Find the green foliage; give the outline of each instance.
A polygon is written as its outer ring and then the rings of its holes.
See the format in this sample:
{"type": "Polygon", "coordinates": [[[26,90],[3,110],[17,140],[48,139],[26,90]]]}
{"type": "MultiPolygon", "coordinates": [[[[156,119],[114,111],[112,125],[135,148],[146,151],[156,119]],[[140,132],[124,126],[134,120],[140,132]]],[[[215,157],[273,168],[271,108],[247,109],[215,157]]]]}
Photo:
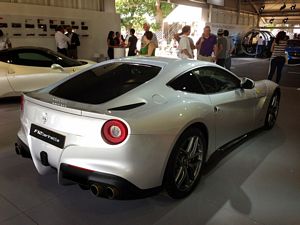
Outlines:
{"type": "Polygon", "coordinates": [[[160,10],[157,10],[156,3],[161,1],[155,0],[116,0],[115,4],[117,13],[119,13],[121,17],[121,25],[128,29],[130,28],[141,29],[143,25],[149,18],[156,21],[156,24],[152,24],[151,26],[153,30],[159,29],[161,26],[161,22],[162,18],[159,18],[162,16],[163,18],[167,16],[173,9],[175,5],[165,2],[160,2],[160,10]]]}

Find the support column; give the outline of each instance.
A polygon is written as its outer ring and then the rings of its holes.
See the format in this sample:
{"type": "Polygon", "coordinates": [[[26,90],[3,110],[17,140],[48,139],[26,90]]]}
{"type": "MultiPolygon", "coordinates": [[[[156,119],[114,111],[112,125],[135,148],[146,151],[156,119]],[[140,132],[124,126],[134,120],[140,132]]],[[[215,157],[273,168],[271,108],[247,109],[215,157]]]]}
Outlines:
{"type": "Polygon", "coordinates": [[[241,2],[240,0],[237,0],[237,15],[236,24],[239,25],[240,20],[240,16],[241,2]]]}
{"type": "Polygon", "coordinates": [[[208,17],[208,22],[211,23],[212,23],[212,13],[213,5],[211,4],[209,4],[209,10],[208,14],[209,12],[208,17]]]}
{"type": "Polygon", "coordinates": [[[259,28],[259,25],[261,17],[259,14],[257,17],[257,22],[256,27],[259,28]]]}

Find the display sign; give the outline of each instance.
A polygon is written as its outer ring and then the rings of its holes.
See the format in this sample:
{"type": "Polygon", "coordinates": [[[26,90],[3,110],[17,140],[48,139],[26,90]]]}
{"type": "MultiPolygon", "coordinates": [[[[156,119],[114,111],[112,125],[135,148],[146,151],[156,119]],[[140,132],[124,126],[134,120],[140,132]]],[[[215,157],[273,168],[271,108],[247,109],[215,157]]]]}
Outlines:
{"type": "Polygon", "coordinates": [[[82,21],[81,19],[59,18],[43,17],[39,17],[17,16],[3,15],[0,19],[0,28],[4,33],[10,37],[15,37],[13,38],[22,37],[30,38],[43,37],[41,38],[49,37],[53,38],[55,34],[56,28],[61,25],[65,28],[68,26],[71,26],[74,32],[75,32],[82,37],[89,37],[89,25],[88,21],[82,21]]]}

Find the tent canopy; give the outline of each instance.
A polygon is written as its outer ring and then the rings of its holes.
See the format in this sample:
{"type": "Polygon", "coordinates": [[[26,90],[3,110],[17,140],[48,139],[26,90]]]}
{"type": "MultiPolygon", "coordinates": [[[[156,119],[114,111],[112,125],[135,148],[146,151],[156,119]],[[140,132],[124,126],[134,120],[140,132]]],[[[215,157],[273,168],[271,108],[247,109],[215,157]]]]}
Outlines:
{"type": "Polygon", "coordinates": [[[178,22],[180,23],[184,23],[191,24],[192,22],[196,22],[201,21],[202,13],[202,8],[198,7],[187,6],[183,5],[178,5],[164,20],[164,22],[166,22],[170,24],[178,22]]]}

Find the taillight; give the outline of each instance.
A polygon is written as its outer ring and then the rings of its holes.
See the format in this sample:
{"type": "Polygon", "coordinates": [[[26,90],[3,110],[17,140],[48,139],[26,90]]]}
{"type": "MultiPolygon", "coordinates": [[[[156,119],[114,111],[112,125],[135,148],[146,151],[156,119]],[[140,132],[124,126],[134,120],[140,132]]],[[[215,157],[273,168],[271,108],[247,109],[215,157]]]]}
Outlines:
{"type": "Polygon", "coordinates": [[[108,121],[104,123],[101,133],[104,140],[108,143],[113,145],[122,143],[127,137],[128,135],[128,129],[125,123],[121,122],[123,121],[112,119],[114,120],[108,120],[108,121]]]}
{"type": "Polygon", "coordinates": [[[20,109],[22,113],[24,110],[24,95],[21,95],[20,102],[20,109]]]}

